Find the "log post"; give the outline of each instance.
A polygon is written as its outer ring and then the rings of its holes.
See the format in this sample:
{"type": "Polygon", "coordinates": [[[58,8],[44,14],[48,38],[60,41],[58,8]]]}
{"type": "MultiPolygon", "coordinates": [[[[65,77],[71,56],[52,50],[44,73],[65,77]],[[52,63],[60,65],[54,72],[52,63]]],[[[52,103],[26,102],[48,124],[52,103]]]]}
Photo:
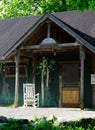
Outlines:
{"type": "MultiPolygon", "coordinates": [[[[37,58],[36,55],[33,55],[33,57],[32,60],[33,60],[32,65],[33,65],[33,79],[32,81],[34,85],[34,87],[37,87],[35,85],[36,84],[36,66],[37,66],[37,58]]],[[[34,91],[35,91],[35,90],[34,91]]],[[[35,92],[34,92],[35,93],[35,92]]]]}
{"type": "Polygon", "coordinates": [[[62,107],[62,76],[59,76],[59,107],[62,107]]]}
{"type": "Polygon", "coordinates": [[[37,58],[34,54],[32,60],[33,58],[33,84],[35,84],[36,80],[36,71],[37,59],[35,58],[37,58]]]}
{"type": "Polygon", "coordinates": [[[84,50],[82,45],[80,45],[80,105],[81,109],[84,109],[84,65],[85,55],[84,50]]]}
{"type": "Polygon", "coordinates": [[[19,49],[16,49],[15,62],[15,93],[14,106],[17,107],[18,105],[19,91],[19,64],[20,54],[18,53],[20,53],[19,49]]]}

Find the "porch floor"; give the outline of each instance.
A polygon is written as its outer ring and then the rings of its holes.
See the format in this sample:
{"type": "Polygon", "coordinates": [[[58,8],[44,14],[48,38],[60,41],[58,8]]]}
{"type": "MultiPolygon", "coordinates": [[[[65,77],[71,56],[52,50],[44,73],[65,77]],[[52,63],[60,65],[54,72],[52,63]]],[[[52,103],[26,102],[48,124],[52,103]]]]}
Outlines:
{"type": "Polygon", "coordinates": [[[67,121],[71,121],[78,120],[82,118],[95,118],[95,111],[93,110],[82,110],[79,108],[40,108],[26,107],[10,108],[4,107],[0,107],[0,116],[4,116],[8,118],[24,119],[32,120],[35,116],[40,117],[44,117],[42,116],[49,117],[53,115],[58,118],[59,122],[67,121]]]}

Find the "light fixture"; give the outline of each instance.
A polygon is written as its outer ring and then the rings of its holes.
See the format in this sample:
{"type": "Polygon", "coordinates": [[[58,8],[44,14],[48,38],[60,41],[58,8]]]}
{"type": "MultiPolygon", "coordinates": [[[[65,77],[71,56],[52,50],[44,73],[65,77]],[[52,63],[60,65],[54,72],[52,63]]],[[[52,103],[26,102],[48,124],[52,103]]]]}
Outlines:
{"type": "Polygon", "coordinates": [[[50,35],[50,21],[48,21],[47,24],[47,38],[46,38],[43,40],[42,41],[40,44],[40,47],[53,47],[57,46],[57,41],[56,43],[55,39],[51,38],[50,35]]]}

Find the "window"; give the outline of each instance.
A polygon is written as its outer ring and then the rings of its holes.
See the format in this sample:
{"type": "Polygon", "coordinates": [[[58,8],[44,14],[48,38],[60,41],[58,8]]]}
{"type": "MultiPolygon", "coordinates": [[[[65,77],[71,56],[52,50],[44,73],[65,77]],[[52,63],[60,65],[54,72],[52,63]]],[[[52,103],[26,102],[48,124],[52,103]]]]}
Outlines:
{"type": "Polygon", "coordinates": [[[68,84],[73,85],[74,85],[78,84],[79,80],[79,69],[77,68],[79,68],[78,64],[64,64],[63,69],[64,69],[62,77],[63,77],[63,81],[64,85],[68,85],[66,84],[70,85],[68,84]]]}
{"type": "MultiPolygon", "coordinates": [[[[5,77],[15,77],[15,65],[8,65],[6,66],[5,67],[5,77]]],[[[27,65],[25,64],[21,65],[19,65],[19,77],[27,77],[27,65]]]]}
{"type": "Polygon", "coordinates": [[[75,87],[79,87],[80,78],[80,74],[79,71],[80,73],[79,68],[79,62],[77,61],[69,61],[71,62],[68,61],[66,62],[61,62],[60,65],[60,73],[62,77],[62,85],[65,89],[65,87],[69,88],[68,87],[72,88],[75,87]]]}

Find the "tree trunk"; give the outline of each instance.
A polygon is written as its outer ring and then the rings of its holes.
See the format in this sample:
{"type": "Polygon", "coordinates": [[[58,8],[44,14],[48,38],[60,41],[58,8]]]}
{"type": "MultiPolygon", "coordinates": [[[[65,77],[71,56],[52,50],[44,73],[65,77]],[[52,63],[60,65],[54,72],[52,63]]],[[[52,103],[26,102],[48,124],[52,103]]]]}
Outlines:
{"type": "Polygon", "coordinates": [[[42,68],[41,81],[41,89],[42,101],[42,107],[44,104],[44,77],[45,65],[45,60],[43,58],[42,64],[42,68]]]}
{"type": "Polygon", "coordinates": [[[46,86],[48,89],[49,85],[49,68],[47,66],[46,78],[46,86]]]}
{"type": "Polygon", "coordinates": [[[62,0],[63,11],[66,11],[67,9],[66,4],[66,0],[62,0]]]}

